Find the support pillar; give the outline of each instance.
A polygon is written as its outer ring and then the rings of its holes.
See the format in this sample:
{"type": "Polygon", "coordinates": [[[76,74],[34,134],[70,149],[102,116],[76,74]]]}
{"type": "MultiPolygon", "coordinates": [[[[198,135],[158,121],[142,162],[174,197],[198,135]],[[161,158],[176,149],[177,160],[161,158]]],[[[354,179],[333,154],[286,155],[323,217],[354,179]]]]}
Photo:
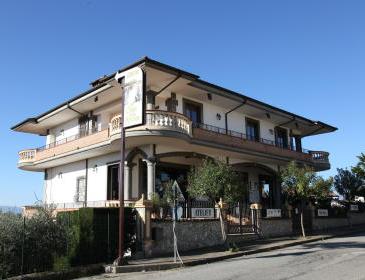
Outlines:
{"type": "Polygon", "coordinates": [[[156,163],[154,159],[148,159],[150,160],[146,160],[147,166],[147,199],[150,200],[152,199],[152,196],[155,191],[155,169],[156,163]]]}
{"type": "Polygon", "coordinates": [[[142,257],[147,257],[152,255],[152,244],[153,246],[152,238],[152,234],[151,215],[152,205],[151,201],[147,200],[145,200],[143,193],[141,199],[136,202],[135,207],[138,213],[138,220],[141,226],[139,227],[140,231],[137,235],[137,241],[141,246],[142,247],[139,249],[143,250],[139,253],[143,253],[142,257]]]}

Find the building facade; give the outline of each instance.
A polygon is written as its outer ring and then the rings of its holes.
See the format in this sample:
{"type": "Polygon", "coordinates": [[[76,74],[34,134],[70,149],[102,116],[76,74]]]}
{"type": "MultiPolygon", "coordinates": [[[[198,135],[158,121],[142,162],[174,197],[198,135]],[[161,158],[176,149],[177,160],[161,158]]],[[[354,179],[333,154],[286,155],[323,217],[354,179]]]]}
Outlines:
{"type": "MultiPolygon", "coordinates": [[[[330,169],[329,153],[324,151],[309,151],[302,148],[302,138],[335,131],[334,127],[319,121],[314,121],[202,80],[196,75],[146,57],[122,69],[118,73],[138,68],[143,70],[143,123],[126,129],[125,141],[124,196],[126,205],[132,206],[143,197],[150,201],[154,193],[163,195],[164,183],[176,180],[186,200],[190,200],[187,191],[187,175],[191,167],[199,165],[203,158],[212,158],[227,162],[242,175],[242,187],[248,188],[245,209],[254,204],[258,204],[267,209],[282,209],[281,187],[277,173],[292,160],[312,167],[317,171],[330,169]]],[[[35,172],[44,172],[44,203],[54,205],[59,209],[73,210],[82,207],[119,207],[118,175],[121,156],[121,87],[116,84],[114,73],[91,82],[91,89],[36,117],[27,119],[11,128],[16,131],[45,136],[45,143],[43,147],[25,149],[19,152],[18,168],[35,172]]],[[[151,229],[149,225],[149,232],[144,235],[151,235],[151,229]]],[[[250,219],[249,213],[246,218],[250,219]]]]}

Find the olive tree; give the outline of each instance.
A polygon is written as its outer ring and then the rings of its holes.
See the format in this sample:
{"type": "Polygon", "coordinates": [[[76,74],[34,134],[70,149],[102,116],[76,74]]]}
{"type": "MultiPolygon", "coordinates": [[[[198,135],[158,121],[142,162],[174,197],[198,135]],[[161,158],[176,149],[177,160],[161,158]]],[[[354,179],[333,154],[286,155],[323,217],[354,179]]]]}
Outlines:
{"type": "Polygon", "coordinates": [[[330,192],[332,184],[332,178],[326,179],[316,175],[312,167],[306,166],[301,167],[295,162],[291,162],[281,173],[282,187],[283,191],[291,201],[295,201],[299,202],[300,219],[301,223],[302,236],[305,237],[306,235],[304,225],[304,207],[307,201],[308,203],[310,199],[322,199],[328,196],[330,192]]]}
{"type": "Polygon", "coordinates": [[[221,198],[227,202],[239,202],[246,193],[247,188],[243,186],[239,175],[230,165],[223,162],[210,159],[203,159],[202,164],[191,169],[188,175],[188,193],[193,197],[206,197],[213,201],[217,202],[221,198]]]}
{"type": "MultiPolygon", "coordinates": [[[[192,167],[188,175],[188,193],[193,197],[197,198],[206,197],[213,201],[217,202],[221,198],[226,202],[230,203],[241,202],[247,194],[247,186],[244,186],[243,180],[240,179],[240,174],[233,169],[230,165],[223,162],[210,159],[204,159],[201,165],[196,167],[192,167]]],[[[221,227],[223,238],[226,239],[226,235],[224,227],[222,214],[219,210],[219,215],[221,223],[221,227]]]]}

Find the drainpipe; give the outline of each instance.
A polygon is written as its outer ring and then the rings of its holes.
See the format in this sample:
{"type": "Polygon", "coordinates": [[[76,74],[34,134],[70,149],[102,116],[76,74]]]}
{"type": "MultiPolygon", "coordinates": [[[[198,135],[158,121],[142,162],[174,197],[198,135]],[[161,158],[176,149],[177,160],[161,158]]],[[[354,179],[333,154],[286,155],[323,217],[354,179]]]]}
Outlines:
{"type": "Polygon", "coordinates": [[[238,106],[237,106],[233,108],[225,113],[225,126],[226,134],[228,134],[228,114],[232,112],[246,104],[247,100],[246,98],[241,105],[240,103],[238,106]]]}
{"type": "Polygon", "coordinates": [[[67,103],[67,108],[73,111],[82,116],[85,115],[80,112],[71,107],[69,103],[67,103]]]}

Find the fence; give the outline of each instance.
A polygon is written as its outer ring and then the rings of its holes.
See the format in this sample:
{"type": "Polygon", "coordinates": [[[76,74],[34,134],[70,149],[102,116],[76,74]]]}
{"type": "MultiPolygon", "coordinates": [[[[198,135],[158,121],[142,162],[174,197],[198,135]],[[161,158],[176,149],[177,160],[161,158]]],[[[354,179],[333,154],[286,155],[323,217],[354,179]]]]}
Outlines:
{"type": "MultiPolygon", "coordinates": [[[[192,201],[180,202],[177,205],[177,215],[179,220],[207,219],[218,219],[218,210],[214,202],[208,201],[202,201],[190,200],[192,201]]],[[[151,217],[155,220],[172,220],[174,216],[174,208],[170,206],[159,207],[157,206],[153,208],[151,217]]]]}

